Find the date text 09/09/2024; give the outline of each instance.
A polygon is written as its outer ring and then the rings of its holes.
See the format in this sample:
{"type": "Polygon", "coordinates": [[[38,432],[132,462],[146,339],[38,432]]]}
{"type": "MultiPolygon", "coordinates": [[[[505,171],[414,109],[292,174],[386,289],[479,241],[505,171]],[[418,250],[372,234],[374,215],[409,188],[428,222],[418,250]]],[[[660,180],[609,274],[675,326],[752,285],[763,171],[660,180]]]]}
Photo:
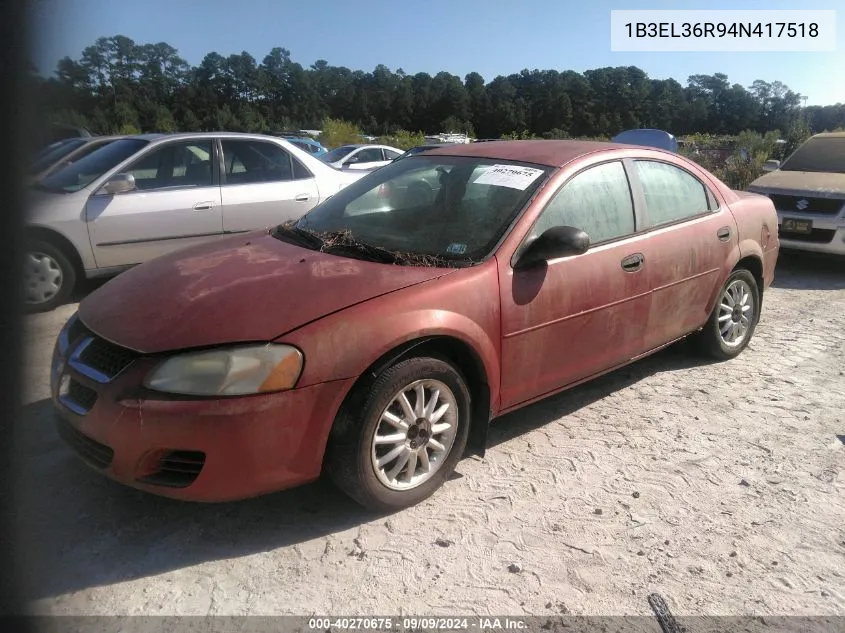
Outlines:
{"type": "Polygon", "coordinates": [[[789,22],[745,23],[704,22],[692,23],[686,22],[679,24],[672,22],[629,22],[624,25],[628,32],[628,38],[699,38],[703,37],[762,38],[776,38],[819,37],[819,27],[817,23],[789,22]]]}
{"type": "Polygon", "coordinates": [[[430,631],[432,630],[453,631],[471,630],[476,631],[522,630],[529,628],[527,623],[519,618],[501,617],[402,617],[398,618],[364,617],[317,617],[308,619],[308,629],[321,631],[334,630],[360,631],[365,630],[375,631],[380,630],[430,631]]]}

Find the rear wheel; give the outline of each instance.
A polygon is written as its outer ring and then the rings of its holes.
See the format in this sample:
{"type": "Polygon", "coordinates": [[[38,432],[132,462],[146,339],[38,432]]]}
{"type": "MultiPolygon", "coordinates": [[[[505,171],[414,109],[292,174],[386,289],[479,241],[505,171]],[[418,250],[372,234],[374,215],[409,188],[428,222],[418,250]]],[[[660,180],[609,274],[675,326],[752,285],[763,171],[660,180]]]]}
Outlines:
{"type": "Polygon", "coordinates": [[[413,505],[433,494],[453,471],[465,448],[470,422],[470,396],[462,376],[451,364],[438,358],[414,357],[400,362],[386,370],[370,384],[361,386],[350,402],[351,406],[338,419],[327,451],[326,464],[328,474],[339,488],[364,506],[376,510],[394,510],[413,505]]]}
{"type": "Polygon", "coordinates": [[[748,270],[738,269],[731,274],[722,289],[715,307],[703,329],[695,335],[694,340],[697,347],[702,353],[721,360],[731,359],[739,355],[749,343],[759,319],[760,305],[759,289],[755,278],[748,270]]]}
{"type": "Polygon", "coordinates": [[[46,241],[31,241],[27,243],[24,264],[24,299],[27,310],[31,312],[49,311],[65,303],[70,296],[76,281],[76,272],[71,262],[61,249],[46,241]]]}

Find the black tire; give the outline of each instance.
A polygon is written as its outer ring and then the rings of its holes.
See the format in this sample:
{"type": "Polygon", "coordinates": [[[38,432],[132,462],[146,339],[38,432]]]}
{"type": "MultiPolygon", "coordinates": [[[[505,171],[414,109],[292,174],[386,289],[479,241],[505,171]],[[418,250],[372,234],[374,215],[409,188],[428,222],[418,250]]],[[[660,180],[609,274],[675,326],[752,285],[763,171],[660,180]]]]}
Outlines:
{"type": "Polygon", "coordinates": [[[325,460],[326,472],[338,488],[368,509],[378,511],[392,511],[414,505],[433,494],[453,472],[465,449],[470,425],[470,394],[462,375],[447,361],[431,357],[413,357],[400,361],[370,381],[359,385],[339,414],[330,437],[325,460]],[[433,380],[441,382],[449,388],[457,406],[457,426],[451,448],[433,474],[417,486],[406,490],[393,490],[383,483],[376,474],[372,452],[374,435],[380,426],[382,413],[391,403],[398,392],[419,380],[433,380]]]}
{"type": "MultiPolygon", "coordinates": [[[[26,245],[24,267],[31,266],[30,254],[43,254],[52,260],[58,269],[59,276],[58,289],[55,293],[48,296],[38,294],[43,300],[37,301],[28,282],[25,281],[24,294],[24,303],[26,311],[31,313],[51,311],[57,307],[66,303],[69,299],[76,284],[76,270],[69,258],[62,249],[47,241],[39,240],[30,240],[26,245]]],[[[24,277],[26,281],[29,271],[26,271],[24,277]]]]}
{"type": "Polygon", "coordinates": [[[761,299],[758,285],[753,275],[747,269],[737,269],[732,272],[719,292],[716,304],[704,327],[692,337],[692,341],[698,352],[718,360],[728,360],[736,357],[747,347],[753,335],[760,317],[761,299]],[[743,339],[737,345],[730,345],[723,338],[720,332],[720,325],[719,321],[722,301],[728,288],[738,281],[744,283],[750,291],[749,300],[752,306],[753,316],[749,318],[750,323],[743,339]]]}

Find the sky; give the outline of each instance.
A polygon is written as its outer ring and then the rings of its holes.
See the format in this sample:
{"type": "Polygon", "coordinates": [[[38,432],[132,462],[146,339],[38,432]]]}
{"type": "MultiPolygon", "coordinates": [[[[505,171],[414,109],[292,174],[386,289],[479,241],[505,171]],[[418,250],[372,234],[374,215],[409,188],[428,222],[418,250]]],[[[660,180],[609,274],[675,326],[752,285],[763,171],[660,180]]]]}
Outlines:
{"type": "Polygon", "coordinates": [[[748,87],[755,80],[780,81],[806,97],[807,106],[845,102],[845,5],[839,0],[809,0],[805,5],[794,0],[648,0],[440,0],[144,0],[127,4],[114,0],[31,0],[34,40],[33,61],[43,74],[51,74],[62,56],[78,59],[83,49],[101,36],[124,35],[139,43],[167,42],[191,65],[197,65],[209,51],[225,55],[247,51],[260,62],[275,45],[290,50],[292,59],[307,67],[319,59],[355,70],[371,71],[379,64],[407,73],[448,71],[463,78],[468,72],[478,71],[487,81],[528,68],[582,71],[607,66],[637,66],[656,79],[674,78],[685,86],[690,75],[724,73],[730,81],[748,87]],[[836,52],[777,53],[645,52],[612,52],[610,45],[610,10],[617,9],[800,9],[837,9],[837,48],[836,52]]]}

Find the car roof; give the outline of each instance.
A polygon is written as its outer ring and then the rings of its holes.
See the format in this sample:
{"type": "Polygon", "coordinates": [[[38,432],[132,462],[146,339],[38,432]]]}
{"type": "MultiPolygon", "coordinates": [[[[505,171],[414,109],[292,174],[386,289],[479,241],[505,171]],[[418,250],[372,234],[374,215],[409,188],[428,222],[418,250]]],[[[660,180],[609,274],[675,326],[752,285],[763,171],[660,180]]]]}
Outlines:
{"type": "Polygon", "coordinates": [[[828,132],[824,133],[820,133],[813,136],[816,138],[845,138],[845,132],[828,132]]]}
{"type": "Polygon", "coordinates": [[[515,141],[492,141],[476,144],[456,144],[432,149],[427,155],[444,155],[474,157],[524,162],[555,167],[560,167],[583,155],[601,151],[618,151],[624,148],[619,144],[604,142],[568,140],[519,140],[515,141]]]}
{"type": "Polygon", "coordinates": [[[191,132],[169,133],[147,133],[123,137],[127,138],[151,141],[160,140],[175,140],[197,138],[207,138],[211,136],[223,138],[242,138],[247,139],[251,138],[258,139],[287,140],[282,137],[265,134],[255,133],[227,132],[221,131],[215,131],[211,132],[191,132]]]}

